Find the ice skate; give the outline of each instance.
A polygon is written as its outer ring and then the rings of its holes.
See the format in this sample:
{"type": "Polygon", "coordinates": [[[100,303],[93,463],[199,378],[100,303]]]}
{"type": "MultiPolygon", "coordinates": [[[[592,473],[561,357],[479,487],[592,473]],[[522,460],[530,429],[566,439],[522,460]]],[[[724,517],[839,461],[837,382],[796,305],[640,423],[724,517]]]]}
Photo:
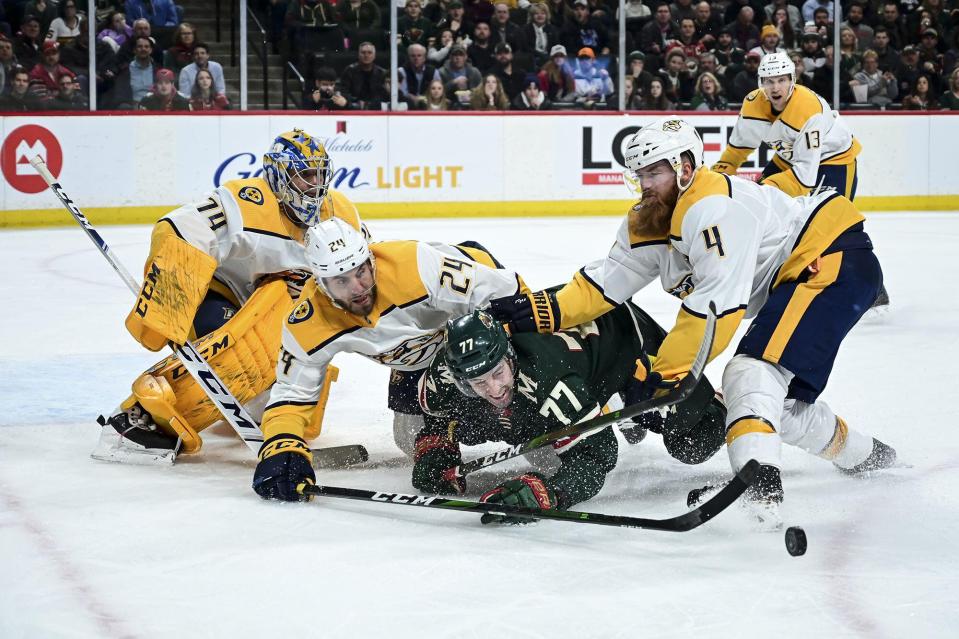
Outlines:
{"type": "Polygon", "coordinates": [[[99,416],[97,421],[101,426],[100,438],[91,456],[96,460],[141,465],[170,465],[174,462],[179,448],[180,440],[159,430],[151,417],[137,402],[128,409],[117,409],[110,417],[99,416]]]}

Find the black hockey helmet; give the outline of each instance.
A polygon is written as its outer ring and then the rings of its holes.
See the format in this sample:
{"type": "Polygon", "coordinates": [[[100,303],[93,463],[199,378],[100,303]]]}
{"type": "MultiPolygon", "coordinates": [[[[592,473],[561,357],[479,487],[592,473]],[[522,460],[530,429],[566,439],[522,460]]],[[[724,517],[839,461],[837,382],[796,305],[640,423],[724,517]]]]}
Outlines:
{"type": "Polygon", "coordinates": [[[515,360],[515,353],[504,328],[487,311],[476,310],[469,314],[446,321],[445,345],[447,364],[455,380],[464,382],[469,379],[479,377],[493,370],[505,355],[515,360]]]}

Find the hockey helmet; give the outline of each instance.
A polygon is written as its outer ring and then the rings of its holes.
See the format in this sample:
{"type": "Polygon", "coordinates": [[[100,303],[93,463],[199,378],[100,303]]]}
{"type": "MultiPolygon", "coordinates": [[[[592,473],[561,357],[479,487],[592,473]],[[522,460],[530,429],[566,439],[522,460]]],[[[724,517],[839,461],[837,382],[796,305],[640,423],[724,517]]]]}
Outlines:
{"type": "Polygon", "coordinates": [[[308,229],[305,235],[305,256],[314,277],[319,287],[337,306],[341,306],[331,292],[325,279],[338,276],[353,271],[369,261],[375,279],[375,260],[364,235],[342,219],[336,217],[332,217],[308,229]]]}
{"type": "Polygon", "coordinates": [[[445,347],[447,364],[457,386],[465,395],[476,396],[470,386],[468,380],[480,377],[494,370],[505,356],[515,361],[515,352],[503,326],[484,310],[475,310],[471,313],[447,321],[445,335],[445,347]]]}
{"type": "Polygon", "coordinates": [[[264,176],[274,194],[294,220],[304,226],[315,226],[320,220],[320,207],[329,189],[333,171],[331,160],[323,144],[307,133],[298,128],[278,135],[267,153],[263,157],[264,176]],[[308,171],[315,171],[315,178],[305,175],[308,171]],[[301,184],[313,184],[305,188],[301,184]]]}
{"type": "MultiPolygon", "coordinates": [[[[795,87],[796,75],[795,65],[789,56],[785,51],[778,51],[765,55],[762,59],[758,68],[758,83],[759,87],[764,89],[763,84],[764,79],[769,78],[783,76],[789,76],[790,80],[790,86],[787,98],[791,95],[795,87]]],[[[769,98],[768,91],[766,97],[769,98]]]]}
{"type": "Polygon", "coordinates": [[[690,185],[683,185],[681,181],[682,165],[682,154],[687,151],[692,155],[694,171],[704,165],[704,148],[702,139],[694,127],[677,116],[668,116],[659,119],[643,127],[628,140],[625,149],[624,158],[627,169],[624,173],[627,183],[639,186],[638,171],[665,159],[676,173],[676,181],[681,193],[690,185]]]}

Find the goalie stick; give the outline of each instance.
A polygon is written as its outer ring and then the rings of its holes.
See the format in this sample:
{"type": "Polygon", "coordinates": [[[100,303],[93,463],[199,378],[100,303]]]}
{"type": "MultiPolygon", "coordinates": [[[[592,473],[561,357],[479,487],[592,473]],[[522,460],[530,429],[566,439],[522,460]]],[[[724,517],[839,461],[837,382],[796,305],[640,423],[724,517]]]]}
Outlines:
{"type": "Polygon", "coordinates": [[[433,496],[426,496],[389,492],[382,492],[329,486],[300,484],[297,490],[303,494],[402,505],[485,513],[526,518],[533,520],[541,519],[672,532],[685,532],[700,526],[720,513],[736,500],[753,483],[759,464],[756,460],[749,460],[729,483],[711,498],[692,510],[681,515],[664,519],[656,519],[565,510],[527,508],[495,503],[477,502],[433,496]]]}
{"type": "MultiPolygon", "coordinates": [[[[217,407],[222,416],[255,454],[264,440],[257,422],[231,393],[202,355],[189,340],[182,345],[167,343],[187,370],[217,407]]],[[[55,179],[39,155],[29,161],[64,206],[83,229],[135,296],[140,294],[140,287],[132,276],[96,229],[92,225],[55,179]]],[[[314,464],[319,468],[343,465],[365,461],[368,457],[366,449],[360,444],[313,450],[314,464]]]]}
{"type": "Polygon", "coordinates": [[[690,395],[698,384],[709,357],[715,337],[716,313],[715,305],[710,301],[703,339],[688,373],[679,384],[662,396],[639,402],[597,417],[540,435],[527,442],[506,448],[448,469],[444,473],[444,478],[449,481],[464,477],[473,472],[516,457],[565,438],[584,435],[620,421],[659,409],[680,403],[690,395]]]}

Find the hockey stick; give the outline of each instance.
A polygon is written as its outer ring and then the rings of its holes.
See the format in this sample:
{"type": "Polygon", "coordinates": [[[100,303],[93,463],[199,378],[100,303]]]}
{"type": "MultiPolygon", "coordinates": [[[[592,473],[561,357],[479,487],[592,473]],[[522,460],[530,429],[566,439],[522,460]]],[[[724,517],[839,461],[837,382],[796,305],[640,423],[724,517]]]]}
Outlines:
{"type": "Polygon", "coordinates": [[[303,494],[403,505],[456,510],[526,518],[533,520],[540,519],[675,532],[686,532],[703,524],[716,516],[731,504],[753,483],[759,465],[757,461],[751,459],[726,486],[698,507],[681,515],[665,519],[654,519],[586,512],[552,509],[544,510],[512,506],[503,504],[467,501],[436,496],[425,496],[388,492],[381,492],[329,486],[301,484],[297,490],[303,494]]]}
{"type": "MultiPolygon", "coordinates": [[[[184,366],[216,406],[224,418],[255,454],[263,440],[263,435],[256,421],[230,392],[226,386],[191,342],[187,341],[182,345],[168,343],[184,366]]],[[[140,287],[109,246],[55,179],[40,156],[36,156],[30,162],[61,202],[83,229],[135,296],[140,295],[140,287]]],[[[336,463],[343,459],[358,459],[364,462],[368,456],[364,447],[357,445],[314,450],[314,464],[336,463]]]]}
{"type": "Polygon", "coordinates": [[[464,477],[473,472],[516,457],[565,438],[584,435],[620,421],[662,408],[678,404],[691,395],[699,382],[708,359],[715,338],[716,310],[715,305],[710,302],[703,339],[688,373],[677,386],[661,396],[642,401],[580,423],[572,424],[563,428],[546,433],[524,443],[512,446],[448,469],[444,473],[444,478],[450,481],[464,477]]]}

